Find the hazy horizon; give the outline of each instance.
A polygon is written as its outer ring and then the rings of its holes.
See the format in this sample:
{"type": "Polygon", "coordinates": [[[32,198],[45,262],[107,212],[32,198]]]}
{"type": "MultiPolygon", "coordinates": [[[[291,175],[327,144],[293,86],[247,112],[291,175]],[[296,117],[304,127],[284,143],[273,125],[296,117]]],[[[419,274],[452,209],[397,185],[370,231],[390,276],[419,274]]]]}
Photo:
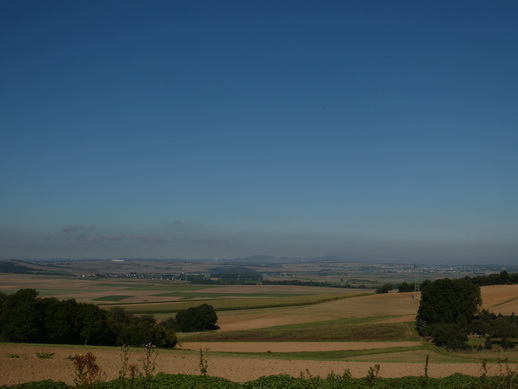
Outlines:
{"type": "Polygon", "coordinates": [[[518,263],[518,49],[518,2],[480,3],[469,1],[422,3],[409,2],[273,1],[124,1],[52,2],[7,0],[0,2],[1,83],[0,104],[0,259],[59,258],[236,258],[262,253],[277,257],[314,257],[333,255],[360,261],[451,263],[518,263]]]}

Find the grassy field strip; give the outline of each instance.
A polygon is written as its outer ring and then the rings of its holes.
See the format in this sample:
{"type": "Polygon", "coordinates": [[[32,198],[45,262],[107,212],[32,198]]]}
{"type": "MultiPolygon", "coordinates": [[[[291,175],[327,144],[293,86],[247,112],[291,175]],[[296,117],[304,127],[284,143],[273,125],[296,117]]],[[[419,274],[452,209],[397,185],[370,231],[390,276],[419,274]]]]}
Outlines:
{"type": "MultiPolygon", "coordinates": [[[[334,295],[312,295],[289,297],[267,298],[246,298],[240,299],[236,298],[226,299],[207,299],[206,302],[213,306],[216,311],[254,309],[280,307],[290,307],[316,304],[361,296],[359,295],[334,295]]],[[[138,314],[173,313],[186,309],[197,306],[203,303],[203,299],[192,301],[181,301],[146,303],[123,303],[115,305],[103,305],[103,308],[109,308],[113,306],[119,306],[124,307],[127,311],[138,314]]]]}
{"type": "Polygon", "coordinates": [[[280,294],[258,293],[221,293],[199,292],[194,292],[190,293],[184,292],[168,292],[170,293],[155,294],[151,296],[156,297],[183,297],[184,299],[201,298],[215,299],[216,298],[235,298],[266,297],[274,298],[283,297],[295,297],[313,295],[311,294],[280,294]]]}
{"type": "Polygon", "coordinates": [[[125,286],[123,290],[140,291],[161,291],[165,292],[178,291],[190,291],[215,288],[213,287],[215,286],[205,285],[192,286],[188,285],[177,286],[167,285],[160,286],[154,285],[141,285],[137,286],[127,287],[125,286]]]}
{"type": "Polygon", "coordinates": [[[347,351],[358,351],[387,349],[408,350],[417,347],[422,349],[422,342],[414,341],[406,341],[404,342],[182,342],[180,346],[182,350],[191,350],[208,349],[212,351],[223,352],[256,353],[293,353],[316,352],[347,351]]]}
{"type": "Polygon", "coordinates": [[[187,334],[179,334],[180,342],[208,341],[217,342],[278,342],[282,341],[301,342],[347,342],[356,341],[367,342],[394,341],[398,342],[405,341],[421,341],[416,332],[413,323],[404,322],[398,323],[376,323],[384,318],[377,315],[377,317],[340,319],[326,321],[244,330],[187,334]]]}
{"type": "Polygon", "coordinates": [[[111,302],[115,301],[119,301],[130,298],[135,297],[134,295],[111,295],[107,296],[99,297],[92,300],[95,301],[109,301],[111,302]]]}
{"type": "MultiPolygon", "coordinates": [[[[255,352],[236,351],[232,352],[209,349],[210,355],[217,355],[240,356],[248,358],[291,360],[334,361],[354,362],[357,361],[362,362],[366,361],[375,362],[406,363],[417,363],[422,364],[428,355],[430,363],[439,364],[449,364],[480,363],[483,359],[491,363],[497,363],[503,359],[508,358],[509,363],[518,363],[518,352],[507,352],[504,354],[496,353],[488,353],[488,355],[478,355],[459,353],[446,352],[428,343],[421,343],[420,345],[400,347],[401,346],[395,346],[383,348],[369,348],[368,343],[364,348],[337,350],[311,351],[278,352],[270,350],[255,352]]],[[[397,342],[387,342],[392,345],[397,342]]]]}
{"type": "Polygon", "coordinates": [[[380,320],[380,323],[385,323],[404,322],[408,322],[415,323],[415,321],[416,315],[414,314],[412,315],[403,315],[393,316],[386,319],[380,320]]]}
{"type": "Polygon", "coordinates": [[[103,290],[79,289],[46,289],[36,288],[36,289],[41,297],[52,296],[70,295],[91,293],[93,291],[101,291],[103,290]]]}
{"type": "MultiPolygon", "coordinates": [[[[259,357],[269,359],[307,360],[318,361],[337,361],[354,360],[354,357],[369,355],[370,356],[374,356],[387,354],[391,354],[393,358],[392,362],[397,362],[399,353],[410,350],[414,351],[426,349],[422,346],[415,346],[413,347],[396,347],[381,349],[346,350],[303,352],[275,352],[255,353],[259,357]]],[[[238,352],[240,353],[224,353],[227,354],[249,356],[254,354],[252,353],[238,352]]],[[[417,362],[422,363],[422,361],[414,361],[417,362]]]]}

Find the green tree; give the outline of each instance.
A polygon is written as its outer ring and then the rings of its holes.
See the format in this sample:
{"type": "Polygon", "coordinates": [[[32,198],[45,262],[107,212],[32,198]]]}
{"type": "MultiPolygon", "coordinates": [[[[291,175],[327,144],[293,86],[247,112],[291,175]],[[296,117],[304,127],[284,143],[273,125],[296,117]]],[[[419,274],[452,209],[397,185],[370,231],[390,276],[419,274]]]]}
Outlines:
{"type": "Polygon", "coordinates": [[[470,332],[478,335],[482,337],[486,337],[487,335],[491,333],[493,324],[496,317],[495,313],[492,313],[485,309],[482,309],[479,313],[470,324],[470,332]]]}
{"type": "Polygon", "coordinates": [[[160,328],[152,315],[144,315],[140,317],[133,316],[131,322],[124,330],[126,340],[124,344],[136,346],[142,346],[151,343],[157,346],[162,342],[160,328]]]}
{"type": "Polygon", "coordinates": [[[177,324],[175,319],[174,317],[170,317],[160,322],[160,325],[168,329],[174,330],[177,328],[177,324]]]}
{"type": "MultiPolygon", "coordinates": [[[[447,278],[432,282],[422,290],[421,299],[416,320],[418,332],[423,336],[430,336],[435,339],[438,333],[444,338],[443,332],[449,330],[455,332],[455,339],[461,339],[461,333],[466,336],[469,332],[469,326],[475,318],[479,311],[482,303],[480,291],[480,287],[465,279],[453,280],[447,278]],[[443,326],[437,327],[438,324],[449,324],[454,326],[443,326]]],[[[459,346],[457,341],[449,343],[459,346]]],[[[445,343],[441,341],[435,341],[438,343],[445,343]]]]}
{"type": "Polygon", "coordinates": [[[45,298],[40,301],[42,306],[44,335],[45,341],[51,343],[72,344],[80,342],[79,335],[79,331],[76,325],[77,311],[77,307],[78,303],[74,300],[60,301],[55,298],[45,298]]]}
{"type": "Polygon", "coordinates": [[[107,312],[107,320],[108,330],[112,339],[112,343],[119,346],[132,344],[130,336],[128,333],[128,328],[133,324],[134,320],[134,315],[126,311],[122,308],[118,307],[114,307],[107,312]]]}
{"type": "Polygon", "coordinates": [[[393,285],[390,283],[386,283],[388,284],[385,284],[376,290],[376,293],[389,293],[390,290],[393,290],[393,285]]]}
{"type": "Polygon", "coordinates": [[[443,346],[450,350],[459,349],[465,348],[468,336],[464,328],[454,323],[438,323],[430,326],[429,330],[430,334],[433,338],[435,344],[439,346],[443,346]]]}
{"type": "Polygon", "coordinates": [[[6,341],[17,342],[36,342],[41,340],[42,332],[42,322],[43,316],[40,303],[37,297],[39,293],[34,289],[21,289],[9,296],[4,300],[0,322],[0,338],[6,341]]]}
{"type": "Polygon", "coordinates": [[[85,345],[87,344],[96,345],[106,344],[105,340],[107,335],[108,329],[106,318],[106,312],[94,304],[80,303],[78,312],[80,320],[81,329],[80,332],[80,336],[85,345]]]}
{"type": "Polygon", "coordinates": [[[109,331],[112,335],[113,343],[120,346],[123,345],[142,346],[151,343],[158,347],[175,347],[177,341],[176,334],[174,330],[158,324],[152,315],[144,315],[139,317],[125,311],[121,308],[112,308],[107,315],[107,320],[109,331]]]}
{"type": "Polygon", "coordinates": [[[518,339],[518,323],[515,319],[515,315],[511,316],[499,316],[495,319],[491,328],[490,333],[492,338],[500,338],[501,340],[500,345],[505,349],[514,348],[514,342],[510,339],[518,339]]]}
{"type": "Polygon", "coordinates": [[[213,306],[206,304],[199,305],[201,306],[188,308],[187,310],[179,311],[176,316],[177,329],[182,332],[190,332],[219,329],[219,328],[216,324],[218,318],[213,306]]]}

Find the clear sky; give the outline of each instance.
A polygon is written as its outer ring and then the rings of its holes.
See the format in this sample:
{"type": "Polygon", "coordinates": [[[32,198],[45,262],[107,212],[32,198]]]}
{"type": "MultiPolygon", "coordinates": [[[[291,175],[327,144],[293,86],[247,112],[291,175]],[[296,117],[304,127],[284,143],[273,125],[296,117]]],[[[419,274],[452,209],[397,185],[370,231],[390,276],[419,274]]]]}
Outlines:
{"type": "Polygon", "coordinates": [[[51,1],[2,0],[0,8],[0,258],[231,258],[259,254],[296,257],[335,255],[352,260],[385,262],[518,263],[518,1],[298,1],[219,1],[51,1]]]}

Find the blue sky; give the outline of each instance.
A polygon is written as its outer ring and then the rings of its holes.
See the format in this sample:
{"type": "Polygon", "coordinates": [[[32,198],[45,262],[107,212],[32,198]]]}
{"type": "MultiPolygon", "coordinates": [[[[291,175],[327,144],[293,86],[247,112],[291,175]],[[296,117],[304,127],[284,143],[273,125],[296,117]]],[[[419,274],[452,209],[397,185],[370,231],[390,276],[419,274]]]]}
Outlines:
{"type": "Polygon", "coordinates": [[[298,257],[333,255],[360,261],[517,263],[518,253],[518,2],[514,1],[152,1],[5,1],[0,2],[0,150],[0,258],[103,258],[126,257],[182,258],[228,258],[258,254],[298,257]]]}

